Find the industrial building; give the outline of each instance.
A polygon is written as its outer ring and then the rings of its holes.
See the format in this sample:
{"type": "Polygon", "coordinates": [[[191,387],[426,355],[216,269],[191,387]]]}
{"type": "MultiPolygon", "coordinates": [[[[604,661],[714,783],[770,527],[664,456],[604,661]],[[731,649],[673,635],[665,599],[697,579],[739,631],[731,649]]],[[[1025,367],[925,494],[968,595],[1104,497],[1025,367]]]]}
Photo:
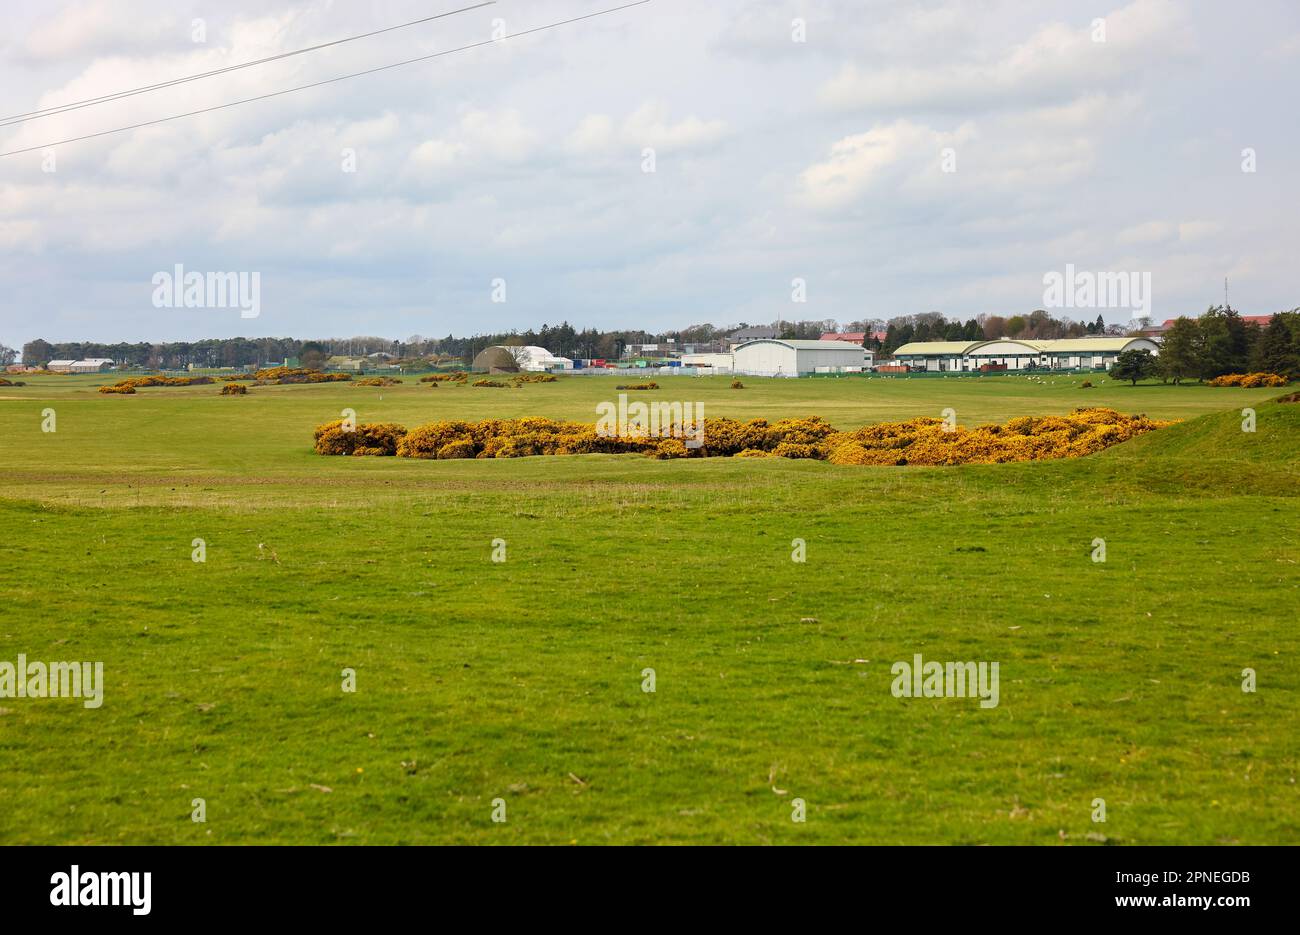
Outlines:
{"type": "Polygon", "coordinates": [[[509,346],[495,345],[484,349],[474,359],[470,368],[477,372],[487,372],[491,373],[528,371],[541,372],[572,370],[574,366],[573,359],[556,356],[546,349],[538,346],[509,346]]]}
{"type": "Polygon", "coordinates": [[[49,371],[68,373],[99,373],[111,369],[114,363],[113,359],[92,358],[81,360],[60,360],[50,361],[47,366],[49,371]]]}
{"type": "Polygon", "coordinates": [[[842,341],[763,339],[746,342],[736,347],[733,353],[735,373],[756,376],[775,376],[792,377],[818,373],[861,372],[868,363],[868,353],[862,346],[842,341]]]}
{"type": "Polygon", "coordinates": [[[1104,369],[1109,367],[1122,352],[1129,350],[1146,350],[1155,355],[1159,352],[1159,345],[1148,337],[1091,337],[1074,339],[1042,340],[1023,340],[1006,338],[978,341],[915,342],[903,345],[895,351],[894,358],[911,369],[934,372],[974,372],[1004,369],[1010,371],[1036,369],[1062,370],[1073,369],[1104,369]]]}

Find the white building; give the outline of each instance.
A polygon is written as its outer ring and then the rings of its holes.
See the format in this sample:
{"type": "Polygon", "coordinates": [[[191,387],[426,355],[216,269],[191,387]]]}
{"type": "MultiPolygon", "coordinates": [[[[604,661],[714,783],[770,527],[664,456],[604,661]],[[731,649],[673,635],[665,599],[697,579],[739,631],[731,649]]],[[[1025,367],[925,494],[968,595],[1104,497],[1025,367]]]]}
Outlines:
{"type": "Polygon", "coordinates": [[[51,371],[69,373],[98,373],[110,369],[114,363],[113,359],[92,358],[81,360],[61,360],[51,361],[46,368],[51,371]]]}
{"type": "Polygon", "coordinates": [[[797,376],[816,373],[860,372],[866,364],[866,351],[862,346],[842,341],[762,339],[744,343],[734,349],[734,371],[739,374],[758,376],[797,376]]]}
{"type": "Polygon", "coordinates": [[[508,348],[522,371],[545,372],[560,370],[573,370],[573,359],[556,356],[546,349],[538,346],[525,346],[508,348]]]}
{"type": "Polygon", "coordinates": [[[681,356],[682,367],[710,368],[714,373],[731,373],[734,369],[734,355],[730,353],[686,353],[681,356]]]}
{"type": "Polygon", "coordinates": [[[1090,337],[1086,338],[1049,340],[1024,340],[1005,338],[983,341],[912,342],[899,347],[894,355],[899,363],[908,365],[911,369],[935,372],[977,372],[983,367],[1007,371],[1038,369],[1060,370],[1071,369],[1104,369],[1109,367],[1122,352],[1129,350],[1146,350],[1158,356],[1159,345],[1148,337],[1090,337]]]}

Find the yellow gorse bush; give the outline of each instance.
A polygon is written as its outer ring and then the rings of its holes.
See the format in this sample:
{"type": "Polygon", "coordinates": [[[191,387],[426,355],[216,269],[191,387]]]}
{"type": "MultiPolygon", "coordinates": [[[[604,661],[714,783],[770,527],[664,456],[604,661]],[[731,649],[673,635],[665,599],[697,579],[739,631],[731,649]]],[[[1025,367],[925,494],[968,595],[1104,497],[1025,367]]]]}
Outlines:
{"type": "Polygon", "coordinates": [[[147,375],[122,379],[115,383],[99,387],[99,392],[106,393],[133,394],[137,388],[161,386],[166,387],[178,387],[213,384],[214,380],[208,376],[186,377],[168,377],[160,375],[147,375]]]}
{"type": "Polygon", "coordinates": [[[272,384],[278,385],[350,381],[353,377],[347,373],[326,373],[300,368],[291,368],[282,366],[258,370],[251,376],[260,385],[272,384]]]}
{"type": "Polygon", "coordinates": [[[1003,425],[991,424],[969,429],[959,427],[947,432],[944,420],[927,418],[877,425],[838,435],[829,440],[830,453],[827,460],[837,464],[878,465],[948,465],[972,463],[999,463],[1083,456],[1172,423],[1148,419],[1145,415],[1126,416],[1107,408],[1077,409],[1068,416],[1024,417],[1013,419],[1003,425]]]}
{"type": "Polygon", "coordinates": [[[231,382],[223,386],[219,394],[224,396],[245,395],[248,393],[248,388],[242,384],[231,382]]]}
{"type": "Polygon", "coordinates": [[[1247,374],[1228,374],[1211,379],[1208,384],[1214,387],[1241,387],[1246,388],[1269,387],[1283,387],[1289,384],[1288,378],[1276,374],[1261,372],[1247,374]]]}
{"type": "Polygon", "coordinates": [[[550,383],[557,382],[557,377],[548,373],[534,372],[514,374],[511,378],[511,382],[516,384],[537,383],[550,383]]]}
{"type": "Polygon", "coordinates": [[[315,431],[315,450],[321,455],[390,456],[397,454],[398,443],[406,433],[405,427],[394,423],[372,423],[356,425],[350,428],[344,420],[337,420],[317,427],[315,431]]]}
{"type": "Polygon", "coordinates": [[[641,453],[661,459],[708,457],[775,457],[820,460],[849,465],[944,465],[1042,460],[1086,455],[1172,423],[1148,419],[1145,415],[1125,416],[1109,408],[1084,408],[1065,416],[1021,417],[1008,422],[945,431],[945,421],[928,417],[874,425],[842,433],[818,417],[777,421],[705,419],[701,447],[690,448],[684,437],[637,437],[598,435],[595,425],[542,418],[433,422],[409,430],[392,423],[361,425],[348,432],[340,420],[316,428],[316,452],[327,455],[390,455],[419,459],[507,458],[546,455],[641,453]]]}
{"type": "Polygon", "coordinates": [[[468,377],[467,371],[456,371],[442,372],[430,374],[420,378],[420,382],[432,383],[441,382],[464,382],[468,377]]]}

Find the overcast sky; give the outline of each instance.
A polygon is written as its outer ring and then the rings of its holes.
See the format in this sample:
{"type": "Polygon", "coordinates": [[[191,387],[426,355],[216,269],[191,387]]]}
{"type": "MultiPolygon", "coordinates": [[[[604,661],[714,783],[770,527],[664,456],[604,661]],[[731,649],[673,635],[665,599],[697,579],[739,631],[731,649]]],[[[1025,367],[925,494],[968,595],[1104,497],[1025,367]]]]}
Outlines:
{"type": "MultiPolygon", "coordinates": [[[[0,128],[0,151],[43,147],[0,159],[0,344],[33,340],[175,340],[210,336],[461,335],[549,324],[657,329],[795,318],[874,319],[934,310],[953,316],[1023,313],[1043,305],[1044,274],[1065,270],[1150,272],[1157,321],[1221,302],[1226,275],[1233,307],[1254,315],[1297,306],[1300,134],[1296,113],[1300,7],[1294,0],[1231,2],[985,0],[874,3],[866,0],[666,0],[346,82],[47,150],[46,143],[257,95],[490,38],[498,18],[507,34],[617,5],[620,0],[505,0],[485,9],[169,89],[0,128]],[[260,316],[248,320],[235,308],[155,308],[153,274],[175,268],[260,273],[260,316]],[[793,279],[806,281],[806,303],[792,302],[793,279]],[[1242,171],[1248,147],[1257,171],[1242,171]]],[[[230,65],[467,6],[476,0],[205,0],[5,0],[0,9],[0,110],[7,117],[230,65]]],[[[1105,309],[1107,321],[1128,322],[1131,310],[1105,309]]]]}

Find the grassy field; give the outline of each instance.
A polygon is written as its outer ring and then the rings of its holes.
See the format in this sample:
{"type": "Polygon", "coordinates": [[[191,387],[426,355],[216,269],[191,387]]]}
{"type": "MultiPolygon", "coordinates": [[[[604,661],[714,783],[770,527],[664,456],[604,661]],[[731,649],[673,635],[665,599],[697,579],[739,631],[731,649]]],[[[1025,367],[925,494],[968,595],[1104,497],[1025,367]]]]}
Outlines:
{"type": "Polygon", "coordinates": [[[594,421],[596,403],[615,398],[617,378],[574,378],[517,389],[319,386],[254,387],[247,397],[219,398],[217,385],[102,397],[103,377],[30,377],[25,388],[0,387],[0,660],[103,660],[104,706],[92,711],[73,699],[0,698],[0,843],[1300,843],[1300,635],[1300,405],[1267,402],[1281,391],[1155,385],[1078,387],[1082,377],[758,380],[663,378],[653,398],[704,402],[709,417],[822,416],[841,429],[955,409],[963,425],[1098,404],[1184,422],[1082,460],[950,468],[856,468],[782,459],[655,461],[631,455],[444,462],[315,456],[310,430],[351,407],[364,422],[541,415],[594,421]],[[894,698],[890,665],[913,658],[999,661],[1001,704],[988,710],[969,698],[894,698]],[[1240,431],[1242,406],[1258,409],[1257,432],[1240,431]],[[807,541],[807,562],[791,562],[792,539],[807,541]],[[1241,691],[1245,667],[1257,670],[1258,692],[1241,691]],[[341,691],[342,669],[356,670],[356,693],[341,691]],[[207,822],[191,821],[192,799],[205,799],[207,822]],[[1106,539],[1107,562],[1091,561],[1094,538],[1106,539]],[[1107,822],[1091,821],[1094,798],[1106,799],[1107,822]],[[506,540],[507,561],[491,562],[492,540],[506,540]],[[206,540],[206,563],[191,561],[193,539],[206,540]],[[54,409],[58,431],[41,432],[44,409],[54,409]],[[807,822],[791,821],[794,798],[806,802],[807,822]],[[642,692],[643,669],[655,669],[656,692],[642,692]],[[506,800],[507,822],[491,820],[496,798],[506,800]]]}

